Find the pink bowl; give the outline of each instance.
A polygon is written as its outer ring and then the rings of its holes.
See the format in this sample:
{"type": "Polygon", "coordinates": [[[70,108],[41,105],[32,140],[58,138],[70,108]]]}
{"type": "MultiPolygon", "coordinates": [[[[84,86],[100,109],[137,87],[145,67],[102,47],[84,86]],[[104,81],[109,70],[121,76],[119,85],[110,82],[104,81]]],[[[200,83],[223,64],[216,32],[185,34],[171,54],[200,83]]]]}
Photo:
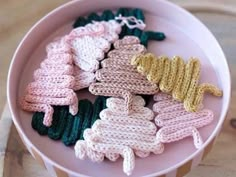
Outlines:
{"type": "MultiPolygon", "coordinates": [[[[125,176],[122,171],[122,160],[114,163],[106,161],[100,164],[93,163],[88,160],[83,161],[76,159],[72,148],[65,147],[61,142],[56,142],[44,137],[39,136],[31,127],[31,120],[32,114],[22,111],[19,105],[19,99],[23,96],[26,85],[32,80],[33,72],[45,56],[45,47],[47,43],[57,36],[68,33],[72,28],[72,23],[78,16],[107,9],[115,9],[122,7],[142,8],[145,12],[146,21],[148,29],[162,31],[166,34],[167,38],[164,42],[151,42],[149,46],[148,50],[160,55],[164,54],[170,56],[179,55],[186,59],[192,56],[200,58],[202,65],[201,81],[210,82],[217,85],[223,90],[224,94],[222,98],[217,98],[207,95],[204,103],[205,107],[213,110],[215,114],[215,118],[212,124],[199,130],[205,143],[201,149],[196,150],[193,145],[191,138],[187,138],[179,142],[168,144],[164,153],[160,155],[153,155],[144,159],[137,158],[136,163],[136,168],[131,176],[165,176],[167,177],[182,176],[188,172],[200,162],[204,158],[211,148],[213,143],[221,128],[229,106],[231,87],[230,75],[227,62],[223,52],[217,41],[211,33],[200,21],[183,9],[169,2],[161,0],[138,0],[134,1],[122,0],[115,0],[111,1],[103,0],[97,0],[96,3],[92,0],[80,0],[78,1],[71,1],[48,14],[35,25],[31,29],[25,36],[15,52],[10,68],[8,79],[8,87],[7,91],[10,108],[15,125],[22,140],[30,152],[52,175],[56,175],[62,177],[93,176],[116,177],[125,176]]],[[[86,97],[86,94],[79,94],[81,98],[86,97]]]]}

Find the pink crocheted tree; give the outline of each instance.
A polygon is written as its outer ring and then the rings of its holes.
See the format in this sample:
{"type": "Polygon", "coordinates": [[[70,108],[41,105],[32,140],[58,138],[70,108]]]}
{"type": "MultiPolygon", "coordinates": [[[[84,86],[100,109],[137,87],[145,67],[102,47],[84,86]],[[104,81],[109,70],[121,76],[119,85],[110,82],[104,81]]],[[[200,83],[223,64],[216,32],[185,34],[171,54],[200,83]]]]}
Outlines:
{"type": "Polygon", "coordinates": [[[49,44],[46,49],[47,53],[47,57],[41,64],[39,69],[34,72],[34,81],[28,85],[26,90],[26,94],[22,101],[22,108],[27,111],[38,112],[45,112],[44,121],[43,123],[47,126],[50,126],[52,122],[53,109],[52,105],[69,105],[69,110],[72,115],[76,114],[78,110],[78,100],[76,94],[73,90],[75,84],[73,60],[70,45],[69,47],[63,38],[55,41],[49,44]]]}
{"type": "Polygon", "coordinates": [[[74,62],[78,67],[85,71],[90,72],[95,72],[99,67],[99,60],[103,59],[105,54],[110,48],[112,43],[118,39],[118,34],[119,34],[121,30],[121,26],[113,20],[114,21],[110,21],[106,22],[105,21],[99,22],[95,22],[91,24],[89,24],[84,27],[75,28],[75,29],[71,31],[69,35],[66,38],[72,49],[73,54],[74,62]]]}
{"type": "Polygon", "coordinates": [[[200,148],[203,143],[203,141],[198,130],[200,128],[205,126],[209,124],[213,121],[214,116],[212,110],[203,109],[195,113],[191,112],[187,112],[184,107],[183,103],[175,101],[171,96],[164,93],[159,93],[154,96],[154,101],[158,101],[153,105],[153,111],[157,113],[155,120],[156,125],[160,128],[157,133],[157,138],[160,142],[164,143],[168,143],[181,140],[187,137],[192,136],[194,141],[194,144],[197,149],[200,148]]]}
{"type": "Polygon", "coordinates": [[[152,111],[148,108],[144,107],[145,103],[143,99],[139,96],[133,98],[132,112],[128,115],[125,111],[125,102],[123,99],[115,98],[111,98],[107,99],[107,109],[103,110],[100,114],[101,120],[97,120],[93,125],[91,129],[86,129],[84,133],[84,141],[80,140],[76,143],[75,150],[76,155],[78,158],[83,159],[87,156],[93,161],[97,162],[101,162],[105,157],[112,161],[116,161],[120,155],[124,158],[123,170],[127,175],[131,174],[134,168],[135,164],[135,159],[134,154],[142,158],[147,157],[151,153],[159,154],[163,152],[164,148],[163,144],[156,140],[156,133],[157,129],[155,125],[151,120],[153,119],[154,115],[152,111]]]}

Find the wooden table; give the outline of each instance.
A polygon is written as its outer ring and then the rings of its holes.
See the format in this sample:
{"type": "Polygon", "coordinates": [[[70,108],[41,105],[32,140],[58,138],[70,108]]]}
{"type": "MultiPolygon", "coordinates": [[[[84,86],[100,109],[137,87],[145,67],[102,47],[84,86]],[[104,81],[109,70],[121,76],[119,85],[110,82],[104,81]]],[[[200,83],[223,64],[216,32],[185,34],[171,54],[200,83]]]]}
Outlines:
{"type": "MultiPolygon", "coordinates": [[[[0,159],[0,176],[7,177],[48,177],[49,175],[31,156],[24,147],[21,142],[15,128],[12,124],[11,117],[7,106],[4,107],[6,100],[6,96],[5,92],[6,88],[6,77],[9,63],[13,53],[20,40],[32,25],[45,14],[66,1],[67,0],[58,0],[42,1],[38,0],[34,1],[30,0],[10,0],[6,1],[0,1],[0,40],[2,45],[0,45],[0,74],[0,82],[0,113],[3,109],[2,117],[0,120],[0,150],[1,154],[0,159]]],[[[236,69],[234,69],[236,65],[235,59],[236,53],[236,39],[234,38],[236,35],[236,17],[209,12],[209,8],[201,12],[195,10],[194,14],[204,22],[214,34],[222,46],[225,53],[231,69],[232,85],[232,100],[228,116],[224,124],[223,129],[212,151],[204,161],[199,166],[186,176],[189,177],[232,177],[236,176],[236,149],[236,129],[231,128],[229,122],[232,117],[236,117],[236,112],[232,111],[236,109],[236,85],[234,81],[236,78],[236,69]]],[[[222,4],[229,5],[229,9],[236,8],[236,1],[232,0],[199,0],[197,4],[195,0],[188,0],[186,5],[186,0],[172,0],[172,1],[189,8],[192,4],[204,6],[204,3],[212,2],[216,5],[222,4]]],[[[207,4],[205,7],[213,7],[207,4]]],[[[222,5],[218,7],[224,7],[222,5]]]]}

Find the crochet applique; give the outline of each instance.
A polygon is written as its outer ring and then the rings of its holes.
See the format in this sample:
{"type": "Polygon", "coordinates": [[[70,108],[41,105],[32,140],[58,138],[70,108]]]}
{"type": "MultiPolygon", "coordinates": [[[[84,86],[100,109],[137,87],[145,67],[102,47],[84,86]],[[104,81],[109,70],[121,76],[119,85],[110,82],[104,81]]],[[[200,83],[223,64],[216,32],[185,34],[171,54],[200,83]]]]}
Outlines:
{"type": "Polygon", "coordinates": [[[88,88],[92,83],[96,82],[96,78],[94,73],[92,72],[87,72],[82,70],[78,67],[75,64],[74,67],[74,72],[73,74],[75,79],[75,83],[73,89],[75,91],[82,90],[80,89],[88,88]]]}
{"type": "MultiPolygon", "coordinates": [[[[79,17],[75,22],[73,25],[74,28],[80,27],[92,22],[95,21],[99,22],[100,21],[105,21],[114,20],[116,16],[117,17],[119,18],[119,16],[126,17],[130,17],[130,16],[134,17],[138,20],[143,20],[141,21],[145,22],[145,20],[143,12],[141,9],[137,9],[119,8],[116,13],[114,13],[110,10],[106,10],[101,13],[101,15],[100,15],[96,13],[92,13],[87,16],[87,18],[85,17],[79,17]]],[[[119,37],[121,40],[124,36],[129,35],[133,35],[139,38],[141,44],[147,47],[148,41],[150,40],[154,40],[161,41],[165,39],[165,37],[164,33],[160,32],[146,31],[144,31],[138,28],[130,28],[126,25],[123,25],[120,32],[119,37]]],[[[118,22],[120,22],[119,19],[118,22]]]]}
{"type": "Polygon", "coordinates": [[[135,67],[130,64],[131,59],[134,55],[144,53],[146,50],[144,46],[140,44],[139,38],[132,36],[127,36],[120,40],[116,41],[114,44],[115,49],[109,52],[107,58],[101,62],[102,68],[96,72],[96,79],[100,82],[93,83],[89,86],[89,90],[92,94],[96,95],[100,95],[116,97],[122,97],[125,99],[126,111],[128,113],[131,109],[132,98],[132,94],[145,94],[150,95],[154,94],[158,91],[158,87],[154,84],[150,83],[144,76],[136,71],[135,67]]]}
{"type": "Polygon", "coordinates": [[[102,110],[106,108],[106,97],[100,96],[96,98],[94,105],[88,100],[80,100],[79,103],[79,110],[77,114],[75,116],[71,115],[68,111],[68,107],[66,106],[54,106],[54,109],[52,125],[48,127],[43,124],[43,120],[44,114],[40,112],[38,112],[33,115],[31,124],[33,129],[37,131],[40,135],[48,135],[49,138],[53,140],[60,140],[67,146],[69,146],[74,145],[77,140],[82,139],[83,139],[83,133],[86,128],[90,128],[97,119],[100,119],[99,114],[102,110]]]}
{"type": "Polygon", "coordinates": [[[62,64],[66,64],[69,62],[73,67],[73,69],[69,68],[64,68],[64,70],[70,70],[70,72],[69,73],[73,75],[75,80],[73,90],[75,91],[80,90],[84,88],[87,88],[91,83],[95,82],[95,74],[91,72],[87,72],[80,69],[78,66],[74,65],[74,63],[72,59],[71,61],[71,56],[73,59],[73,53],[71,49],[71,47],[67,42],[65,38],[66,37],[62,37],[48,44],[46,47],[47,56],[50,57],[50,58],[54,56],[55,57],[54,53],[56,52],[58,55],[53,60],[51,59],[46,59],[40,64],[43,65],[54,65],[54,66],[62,64]],[[64,48],[63,49],[63,45],[65,45],[68,47],[64,48]],[[65,55],[68,57],[62,57],[64,58],[59,57],[65,55]],[[70,56],[68,55],[69,53],[70,55],[70,56]],[[58,62],[59,60],[59,64],[58,62]]]}
{"type": "Polygon", "coordinates": [[[119,23],[118,24],[115,20],[111,20],[107,22],[103,21],[104,22],[95,22],[91,24],[86,25],[85,27],[81,27],[73,29],[70,34],[66,37],[66,39],[71,46],[72,50],[74,54],[74,63],[80,68],[85,71],[93,72],[97,70],[99,67],[99,61],[103,59],[104,57],[104,53],[108,51],[110,48],[112,43],[118,39],[118,35],[121,31],[121,27],[119,23]]]}
{"type": "Polygon", "coordinates": [[[125,25],[129,28],[133,29],[134,28],[144,29],[146,25],[144,24],[142,20],[139,20],[132,16],[128,17],[124,17],[120,15],[114,19],[107,21],[93,22],[83,27],[79,27],[72,30],[69,35],[65,37],[68,42],[71,46],[74,54],[74,63],[78,66],[83,70],[92,72],[96,71],[99,67],[99,61],[104,59],[104,55],[110,48],[112,43],[114,43],[119,37],[118,35],[121,31],[121,27],[125,25]]]}
{"type": "Polygon", "coordinates": [[[75,115],[78,111],[78,100],[75,91],[88,87],[91,83],[95,82],[95,74],[91,72],[87,72],[80,69],[78,66],[74,65],[73,56],[73,52],[65,36],[57,39],[46,46],[47,58],[42,61],[39,68],[34,73],[34,79],[35,81],[29,84],[26,89],[26,94],[21,104],[23,110],[35,112],[45,112],[44,117],[44,125],[51,126],[53,115],[53,109],[51,105],[56,106],[62,106],[69,105],[71,115],[75,115]]]}
{"type": "Polygon", "coordinates": [[[71,54],[71,50],[67,43],[62,39],[48,45],[46,51],[47,49],[47,57],[41,64],[39,69],[34,72],[34,81],[27,86],[26,90],[26,94],[23,99],[21,103],[22,109],[27,111],[38,112],[43,112],[45,113],[43,122],[45,126],[50,126],[52,122],[53,108],[51,105],[69,105],[69,112],[74,116],[78,111],[78,100],[76,94],[73,89],[75,83],[75,79],[73,75],[74,71],[73,64],[73,59],[71,54]]]}
{"type": "Polygon", "coordinates": [[[192,136],[193,138],[194,144],[197,149],[201,148],[203,141],[199,132],[198,129],[205,126],[209,125],[213,120],[214,116],[212,111],[207,109],[202,109],[197,112],[187,112],[184,108],[183,103],[178,102],[172,99],[171,96],[164,93],[159,93],[154,96],[154,101],[158,101],[153,105],[153,111],[157,113],[157,115],[155,118],[155,122],[158,127],[160,127],[156,135],[158,140],[163,143],[169,143],[183,139],[187,137],[192,136]]]}
{"type": "Polygon", "coordinates": [[[132,65],[136,67],[138,72],[146,76],[149,81],[154,84],[159,84],[160,90],[166,93],[170,93],[175,100],[183,102],[184,106],[187,111],[196,112],[199,108],[202,103],[203,97],[205,92],[211,93],[215,96],[222,96],[222,90],[211,84],[207,83],[203,83],[199,85],[200,73],[200,60],[192,58],[185,64],[184,60],[179,57],[175,57],[171,60],[163,56],[159,57],[155,57],[151,52],[146,54],[142,54],[134,56],[131,62],[132,65]]]}
{"type": "Polygon", "coordinates": [[[76,156],[80,159],[90,158],[93,162],[99,162],[103,161],[105,157],[112,161],[116,161],[120,155],[124,158],[123,167],[124,172],[128,175],[132,174],[135,164],[135,159],[134,154],[142,158],[149,156],[150,153],[159,154],[163,152],[164,148],[163,144],[156,140],[156,133],[157,129],[154,123],[151,122],[154,116],[153,112],[148,108],[144,107],[145,103],[143,99],[139,96],[135,96],[132,103],[132,113],[128,115],[125,112],[124,100],[117,98],[107,98],[107,106],[108,108],[101,111],[100,116],[101,120],[97,120],[93,125],[91,129],[86,129],[84,132],[84,140],[80,140],[76,142],[75,148],[75,152],[76,156]]]}
{"type": "Polygon", "coordinates": [[[79,103],[79,110],[77,115],[73,116],[72,115],[68,116],[69,119],[66,126],[65,125],[65,130],[62,136],[62,140],[65,145],[71,145],[75,144],[78,139],[83,135],[83,132],[86,127],[90,127],[92,113],[93,109],[93,105],[92,104],[89,100],[85,99],[86,100],[80,100],[79,103]]]}

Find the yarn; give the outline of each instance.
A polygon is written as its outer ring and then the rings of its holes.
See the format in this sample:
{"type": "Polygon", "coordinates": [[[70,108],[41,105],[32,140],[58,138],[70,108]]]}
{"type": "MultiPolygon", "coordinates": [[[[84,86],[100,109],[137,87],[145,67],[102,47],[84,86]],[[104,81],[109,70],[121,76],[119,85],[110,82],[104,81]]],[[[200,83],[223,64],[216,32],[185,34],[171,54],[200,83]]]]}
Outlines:
{"type": "MultiPolygon", "coordinates": [[[[34,112],[34,116],[33,114],[31,125],[33,129],[37,131],[40,135],[47,135],[48,133],[48,127],[46,127],[43,123],[44,113],[42,112],[36,112],[35,114],[34,112]]],[[[55,110],[54,111],[55,113],[55,110]]]]}
{"type": "Polygon", "coordinates": [[[156,95],[154,95],[154,101],[158,101],[153,105],[153,111],[157,113],[157,115],[155,118],[155,122],[158,127],[162,127],[157,131],[156,137],[160,142],[165,143],[169,143],[183,139],[189,136],[193,136],[194,144],[197,149],[201,148],[203,141],[198,130],[200,128],[210,124],[213,120],[214,115],[212,111],[207,109],[202,109],[195,113],[185,111],[183,103],[173,100],[170,96],[163,93],[159,93],[156,95]]]}
{"type": "Polygon", "coordinates": [[[93,111],[92,104],[89,100],[85,99],[86,100],[80,100],[79,103],[79,112],[73,118],[74,121],[71,121],[69,122],[73,124],[67,124],[65,131],[66,130],[65,132],[64,132],[62,140],[65,145],[73,145],[80,137],[81,139],[81,135],[86,127],[90,127],[90,123],[92,112],[93,111]]]}
{"type": "MultiPolygon", "coordinates": [[[[93,72],[97,70],[99,66],[99,61],[103,59],[105,54],[110,48],[112,43],[118,39],[118,35],[121,31],[121,26],[126,26],[130,29],[135,29],[137,28],[143,30],[146,26],[142,20],[137,19],[133,16],[124,16],[120,15],[108,21],[94,21],[82,27],[78,27],[73,29],[68,36],[65,37],[66,40],[72,48],[74,55],[74,63],[78,66],[85,71],[93,72]]],[[[95,18],[95,20],[101,19],[95,14],[93,13],[89,15],[89,18],[95,18]]]]}
{"type": "Polygon", "coordinates": [[[211,93],[215,96],[222,96],[222,90],[211,84],[207,83],[203,83],[199,85],[198,84],[200,77],[200,62],[198,59],[192,58],[185,64],[184,60],[179,57],[175,56],[172,60],[163,56],[159,57],[155,57],[152,53],[143,54],[137,55],[132,58],[131,64],[136,67],[138,72],[146,76],[149,81],[154,84],[159,84],[160,90],[166,93],[172,94],[173,98],[184,103],[184,106],[187,111],[196,112],[199,108],[202,103],[203,98],[205,92],[211,93]]]}
{"type": "Polygon", "coordinates": [[[79,103],[79,110],[80,110],[76,116],[72,116],[70,113],[68,117],[69,119],[67,124],[62,138],[62,142],[67,146],[74,145],[77,140],[82,139],[83,139],[83,133],[85,129],[89,128],[93,125],[94,121],[98,119],[99,117],[99,113],[106,107],[105,103],[106,101],[106,97],[100,96],[98,97],[97,97],[95,101],[94,106],[92,104],[89,100],[85,99],[86,100],[80,100],[79,103]]]}
{"type": "Polygon", "coordinates": [[[49,127],[48,132],[48,137],[54,140],[58,140],[61,139],[63,133],[65,128],[66,123],[67,125],[68,108],[69,107],[65,107],[64,110],[62,106],[60,109],[53,114],[53,121],[51,126],[49,127]]]}
{"type": "Polygon", "coordinates": [[[158,87],[153,84],[149,83],[147,79],[135,70],[135,69],[130,63],[133,56],[137,54],[144,53],[146,50],[144,46],[138,43],[140,42],[138,38],[133,36],[127,36],[120,40],[116,41],[114,44],[115,49],[109,52],[108,55],[109,58],[104,59],[101,64],[103,68],[96,72],[96,79],[100,82],[94,83],[89,86],[89,90],[92,94],[97,95],[109,96],[116,97],[121,97],[125,99],[126,108],[126,112],[129,112],[131,110],[132,94],[143,94],[152,95],[158,91],[158,87]]]}
{"type": "Polygon", "coordinates": [[[80,89],[88,88],[90,84],[95,82],[96,81],[95,74],[91,72],[87,72],[80,69],[79,67],[75,66],[74,67],[74,74],[73,74],[75,79],[75,83],[73,89],[75,91],[82,90],[80,89]]]}
{"type": "Polygon", "coordinates": [[[47,57],[41,64],[39,69],[34,72],[34,81],[27,86],[26,90],[26,94],[21,102],[22,109],[27,111],[34,112],[44,112],[44,120],[43,124],[49,127],[52,123],[53,108],[52,105],[56,106],[60,106],[69,105],[69,110],[72,115],[76,114],[78,110],[78,100],[76,95],[73,90],[75,80],[73,74],[72,56],[70,48],[67,44],[64,39],[58,39],[50,44],[46,47],[47,57]]]}
{"type": "Polygon", "coordinates": [[[107,97],[102,96],[98,96],[95,101],[94,104],[93,110],[93,114],[91,118],[91,122],[90,127],[87,128],[90,128],[98,118],[99,119],[100,119],[99,115],[102,110],[106,108],[106,103],[107,97]]]}
{"type": "Polygon", "coordinates": [[[114,20],[121,20],[120,25],[122,26],[126,25],[129,29],[134,29],[138,27],[139,27],[139,29],[143,30],[146,26],[142,20],[138,19],[137,19],[133,16],[131,16],[125,17],[120,14],[114,18],[116,19],[114,20]]]}
{"type": "Polygon", "coordinates": [[[40,112],[37,112],[33,115],[31,124],[33,129],[37,131],[40,135],[48,135],[49,138],[53,140],[57,140],[61,139],[63,143],[67,146],[74,145],[77,140],[79,139],[83,139],[83,133],[86,128],[90,128],[97,119],[100,119],[99,114],[102,110],[106,108],[106,100],[107,98],[102,96],[98,96],[95,100],[94,106],[90,101],[86,100],[80,100],[79,103],[79,109],[78,113],[74,116],[68,112],[68,106],[54,106],[53,109],[54,109],[52,125],[48,127],[43,124],[43,121],[44,113],[40,112]]]}
{"type": "Polygon", "coordinates": [[[132,108],[132,113],[128,115],[125,112],[124,100],[117,98],[107,98],[107,106],[108,108],[101,111],[100,116],[101,120],[97,120],[93,125],[91,129],[86,129],[84,132],[84,141],[82,140],[77,141],[75,148],[75,153],[77,157],[84,160],[86,156],[95,162],[101,162],[105,157],[112,161],[116,161],[120,155],[124,158],[123,169],[126,174],[129,175],[131,174],[133,170],[135,165],[135,161],[134,154],[138,156],[143,158],[149,156],[150,152],[158,154],[162,153],[164,149],[163,144],[156,140],[155,134],[157,130],[155,125],[151,121],[154,116],[153,112],[148,108],[144,107],[145,103],[143,99],[139,96],[133,97],[132,108]]]}
{"type": "MultiPolygon", "coordinates": [[[[91,23],[94,21],[107,21],[115,19],[115,17],[117,17],[120,15],[124,17],[132,16],[141,21],[145,22],[144,14],[143,13],[141,9],[135,9],[119,8],[116,13],[114,13],[110,10],[107,10],[103,11],[101,15],[99,15],[95,13],[91,13],[87,18],[83,17],[78,17],[78,18],[73,25],[73,28],[84,26],[89,23],[91,23]]],[[[142,31],[143,30],[137,28],[133,29],[128,28],[125,24],[122,28],[121,32],[119,35],[119,37],[120,39],[127,35],[133,35],[139,38],[141,42],[144,46],[147,46],[148,40],[154,40],[161,41],[165,39],[165,37],[164,33],[160,32],[142,31]]],[[[131,21],[130,24],[131,25],[132,25],[131,21]]],[[[119,19],[118,22],[120,22],[119,19]]]]}
{"type": "MultiPolygon", "coordinates": [[[[82,17],[77,20],[73,27],[82,26],[84,27],[73,29],[70,34],[60,38],[58,38],[46,46],[47,57],[41,64],[39,69],[35,71],[34,76],[35,81],[29,84],[27,88],[25,97],[22,99],[21,104],[23,110],[33,112],[45,112],[44,117],[44,125],[49,126],[52,124],[53,106],[64,106],[69,105],[69,110],[72,115],[74,115],[78,112],[77,108],[78,100],[74,91],[88,87],[91,83],[95,82],[95,77],[93,73],[99,66],[99,62],[96,60],[101,60],[104,56],[104,52],[108,51],[110,47],[110,43],[107,44],[101,37],[95,40],[94,41],[93,37],[102,35],[104,39],[110,42],[116,40],[122,24],[122,29],[136,28],[132,29],[136,35],[140,35],[143,31],[138,28],[143,28],[144,15],[140,9],[120,9],[116,17],[120,24],[114,20],[115,16],[110,10],[104,11],[101,16],[94,13],[90,14],[87,19],[82,17]],[[91,58],[91,53],[96,55],[92,60],[91,58]],[[74,61],[80,68],[74,66],[74,61]],[[90,58],[91,63],[88,62],[88,58],[90,58]],[[112,29],[114,33],[110,33],[112,29]],[[85,70],[84,72],[81,68],[85,70]]],[[[161,39],[157,36],[163,34],[157,32],[156,39],[161,39]]],[[[151,36],[156,36],[153,32],[151,36]]],[[[132,34],[129,31],[128,34],[132,34]]]]}
{"type": "Polygon", "coordinates": [[[112,20],[108,21],[94,22],[83,27],[79,27],[72,30],[69,35],[65,37],[65,38],[70,45],[74,54],[73,59],[74,57],[74,62],[77,66],[83,70],[88,72],[92,72],[96,71],[99,67],[99,61],[103,59],[104,57],[104,53],[108,51],[110,48],[112,43],[118,39],[118,34],[119,34],[121,30],[121,26],[115,20],[112,20]]]}

